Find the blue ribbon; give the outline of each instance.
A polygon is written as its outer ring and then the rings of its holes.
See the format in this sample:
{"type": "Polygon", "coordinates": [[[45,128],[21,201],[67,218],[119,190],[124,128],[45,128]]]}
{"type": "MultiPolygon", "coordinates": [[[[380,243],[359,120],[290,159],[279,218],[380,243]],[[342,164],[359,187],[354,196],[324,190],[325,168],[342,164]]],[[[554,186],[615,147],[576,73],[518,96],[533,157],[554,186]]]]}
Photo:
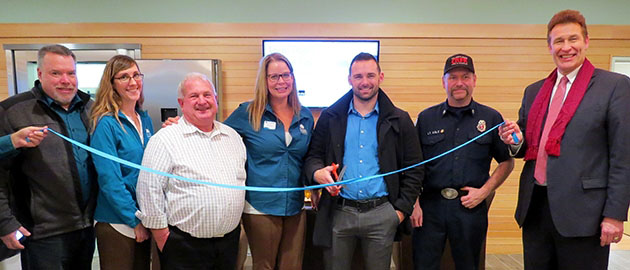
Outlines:
{"type": "Polygon", "coordinates": [[[187,182],[212,186],[226,188],[249,191],[270,192],[285,192],[300,191],[324,188],[328,186],[335,186],[365,181],[379,177],[383,177],[401,172],[427,163],[442,157],[462,148],[463,147],[484,136],[500,126],[504,124],[504,121],[468,141],[456,147],[441,154],[413,165],[404,168],[389,172],[361,178],[354,178],[333,183],[314,185],[306,187],[292,187],[288,188],[266,187],[244,186],[238,186],[207,182],[188,178],[156,170],[133,163],[119,158],[83,144],[65,136],[52,129],[48,128],[50,132],[75,145],[86,150],[87,151],[102,157],[122,164],[133,168],[168,177],[187,182]]]}

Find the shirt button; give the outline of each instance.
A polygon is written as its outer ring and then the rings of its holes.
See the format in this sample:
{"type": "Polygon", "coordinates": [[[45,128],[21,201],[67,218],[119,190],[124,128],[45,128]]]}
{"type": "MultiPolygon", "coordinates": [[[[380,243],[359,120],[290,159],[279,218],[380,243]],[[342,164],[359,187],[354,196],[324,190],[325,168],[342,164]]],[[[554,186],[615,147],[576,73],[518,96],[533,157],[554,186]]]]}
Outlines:
{"type": "Polygon", "coordinates": [[[363,161],[361,160],[359,160],[359,163],[363,163],[363,161]]]}
{"type": "Polygon", "coordinates": [[[361,145],[360,144],[360,148],[363,148],[365,146],[361,145]]]}
{"type": "Polygon", "coordinates": [[[362,190],[359,190],[359,193],[363,193],[362,190]]]}
{"type": "Polygon", "coordinates": [[[361,130],[360,133],[363,134],[364,134],[364,130],[361,130]]]}
{"type": "Polygon", "coordinates": [[[361,178],[364,176],[360,175],[358,176],[361,178]]]}
{"type": "Polygon", "coordinates": [[[457,156],[456,155],[455,160],[458,160],[460,158],[457,156]]]}

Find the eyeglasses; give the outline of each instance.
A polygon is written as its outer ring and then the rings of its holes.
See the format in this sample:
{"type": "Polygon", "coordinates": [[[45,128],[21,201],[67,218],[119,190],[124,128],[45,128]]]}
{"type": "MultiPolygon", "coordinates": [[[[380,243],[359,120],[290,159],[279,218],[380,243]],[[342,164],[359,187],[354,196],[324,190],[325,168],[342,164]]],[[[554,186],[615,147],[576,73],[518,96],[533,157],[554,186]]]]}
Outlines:
{"type": "Polygon", "coordinates": [[[139,81],[143,79],[144,75],[144,74],[137,73],[130,77],[130,76],[126,74],[120,77],[116,78],[113,79],[118,80],[122,83],[127,83],[132,77],[135,81],[139,81]]]}
{"type": "Polygon", "coordinates": [[[285,81],[289,80],[292,76],[292,74],[290,73],[284,73],[280,74],[273,74],[267,75],[267,78],[273,82],[276,82],[281,78],[285,81]]]}

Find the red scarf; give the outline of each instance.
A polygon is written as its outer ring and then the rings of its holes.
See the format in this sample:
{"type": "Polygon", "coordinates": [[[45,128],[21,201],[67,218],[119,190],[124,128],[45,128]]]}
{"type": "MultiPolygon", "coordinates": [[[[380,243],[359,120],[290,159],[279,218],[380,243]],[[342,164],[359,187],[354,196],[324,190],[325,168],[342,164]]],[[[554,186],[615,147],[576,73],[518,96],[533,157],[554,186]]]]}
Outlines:
{"type": "MultiPolygon", "coordinates": [[[[566,127],[575,113],[586,91],[595,68],[586,58],[573,83],[556,120],[553,124],[548,136],[547,142],[545,146],[545,150],[549,156],[560,156],[561,141],[565,131],[566,127]]],[[[527,123],[527,128],[525,136],[528,147],[524,159],[527,160],[535,160],[537,155],[546,113],[548,109],[552,91],[557,78],[557,67],[546,79],[543,85],[537,95],[529,111],[527,123]]]]}

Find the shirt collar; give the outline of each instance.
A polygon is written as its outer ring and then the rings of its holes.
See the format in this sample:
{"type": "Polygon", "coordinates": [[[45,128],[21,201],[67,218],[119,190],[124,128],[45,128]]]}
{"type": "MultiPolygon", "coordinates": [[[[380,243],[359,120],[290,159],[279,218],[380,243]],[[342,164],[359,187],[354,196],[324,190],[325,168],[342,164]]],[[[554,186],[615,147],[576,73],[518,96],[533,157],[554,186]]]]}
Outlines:
{"type": "MultiPolygon", "coordinates": [[[[75,106],[78,106],[83,104],[83,102],[75,93],[75,95],[73,98],[67,111],[69,111],[73,110],[75,106]]],[[[43,91],[42,92],[44,95],[44,100],[47,106],[52,107],[54,103],[55,104],[61,108],[63,108],[60,104],[50,97],[43,91]]]]}
{"type": "Polygon", "coordinates": [[[179,124],[183,126],[182,127],[183,133],[186,134],[198,133],[211,137],[217,136],[223,134],[227,134],[226,130],[223,124],[218,121],[214,120],[213,125],[213,130],[209,132],[204,132],[194,125],[186,120],[183,116],[179,124]]]}
{"type": "MultiPolygon", "coordinates": [[[[583,65],[583,64],[568,74],[566,76],[569,82],[570,83],[572,84],[576,78],[579,71],[583,65]]],[[[561,78],[566,75],[561,74],[559,70],[557,70],[557,74],[559,80],[561,78]]]]}
{"type": "MultiPolygon", "coordinates": [[[[305,113],[303,113],[303,111],[305,107],[303,105],[301,106],[302,110],[300,113],[299,119],[297,119],[298,121],[302,119],[307,118],[307,114],[305,113]]],[[[265,111],[266,111],[275,115],[273,111],[273,109],[269,103],[267,103],[265,107],[265,111]]],[[[291,124],[293,124],[294,120],[296,119],[294,114],[293,120],[292,118],[291,124]]]]}
{"type": "MultiPolygon", "coordinates": [[[[477,110],[477,104],[472,98],[470,104],[463,108],[462,112],[470,112],[470,114],[474,116],[477,110]]],[[[447,101],[443,103],[442,104],[441,108],[442,116],[445,116],[447,112],[454,113],[454,111],[459,108],[455,108],[448,105],[448,101],[447,101]]]]}
{"type": "MultiPolygon", "coordinates": [[[[355,114],[360,115],[358,111],[354,108],[353,99],[351,99],[349,105],[349,107],[347,113],[350,114],[355,114]]],[[[376,113],[378,115],[380,111],[379,108],[379,104],[378,99],[375,104],[374,110],[369,113],[365,115],[365,117],[369,117],[372,113],[376,113]]]]}

